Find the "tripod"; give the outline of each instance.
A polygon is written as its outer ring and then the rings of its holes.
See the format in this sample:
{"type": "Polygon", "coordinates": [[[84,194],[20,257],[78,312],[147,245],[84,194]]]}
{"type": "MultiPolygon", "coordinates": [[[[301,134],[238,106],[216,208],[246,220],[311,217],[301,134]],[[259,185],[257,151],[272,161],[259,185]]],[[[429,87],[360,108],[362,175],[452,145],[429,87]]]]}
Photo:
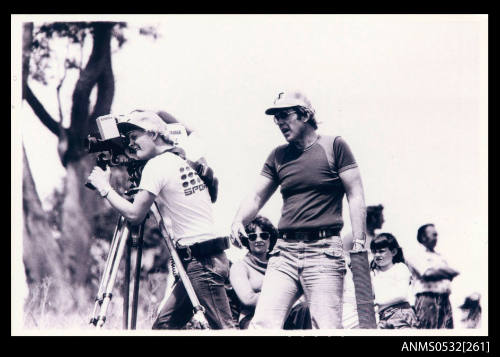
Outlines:
{"type": "MultiPolygon", "coordinates": [[[[101,329],[106,321],[106,313],[112,298],[112,293],[121,259],[126,248],[124,296],[123,311],[123,329],[136,329],[137,312],[142,254],[144,226],[149,214],[140,225],[131,225],[123,216],[119,217],[113,236],[110,248],[96,298],[93,313],[89,323],[101,329]],[[136,247],[135,272],[131,314],[129,319],[130,306],[129,301],[131,254],[132,247],[136,247]]],[[[173,267],[183,284],[193,307],[193,317],[202,329],[210,329],[204,314],[204,309],[198,299],[169,233],[164,223],[156,202],[154,202],[151,209],[159,227],[161,235],[169,251],[173,263],[173,267]]],[[[131,196],[136,192],[140,177],[145,161],[130,160],[122,163],[127,169],[132,187],[124,194],[131,196]]],[[[106,159],[105,154],[99,154],[96,164],[104,170],[109,166],[117,165],[113,159],[106,159]]],[[[85,186],[94,191],[95,187],[88,181],[85,186]]]]}
{"type": "MultiPolygon", "coordinates": [[[[123,308],[123,329],[135,329],[136,325],[141,263],[144,227],[146,219],[139,225],[135,226],[131,226],[122,215],[120,216],[116,227],[100,283],[90,323],[98,328],[102,328],[106,320],[106,313],[112,298],[112,291],[116,278],[120,262],[126,247],[124,299],[123,308]],[[132,246],[137,247],[132,305],[132,312],[129,322],[129,296],[131,256],[131,250],[132,246]]],[[[151,210],[159,226],[162,237],[169,251],[177,272],[185,288],[193,307],[194,314],[193,318],[198,322],[202,329],[208,329],[209,325],[204,314],[204,308],[200,303],[179,256],[165,226],[157,205],[156,201],[151,208],[151,210]]]]}
{"type": "Polygon", "coordinates": [[[143,233],[145,221],[138,226],[131,226],[122,215],[120,216],[117,223],[104,269],[96,298],[93,312],[90,323],[99,328],[102,328],[106,320],[106,313],[112,298],[112,293],[121,259],[126,250],[125,271],[125,278],[123,296],[124,296],[123,311],[123,329],[133,328],[134,330],[136,326],[138,299],[143,240],[143,233]],[[132,246],[136,247],[136,269],[134,280],[134,287],[132,303],[132,312],[130,322],[129,317],[130,305],[129,307],[130,283],[131,251],[132,246]]]}

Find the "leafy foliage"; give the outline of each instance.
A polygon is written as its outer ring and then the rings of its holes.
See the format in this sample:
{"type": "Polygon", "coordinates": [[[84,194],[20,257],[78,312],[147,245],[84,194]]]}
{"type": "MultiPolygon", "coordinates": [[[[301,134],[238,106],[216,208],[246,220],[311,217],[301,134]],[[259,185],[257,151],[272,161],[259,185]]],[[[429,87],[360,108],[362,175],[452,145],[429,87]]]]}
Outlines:
{"type": "MultiPolygon", "coordinates": [[[[51,68],[51,60],[55,54],[51,44],[53,39],[66,39],[68,42],[68,46],[78,46],[81,54],[86,39],[92,34],[94,28],[94,24],[90,22],[55,22],[53,23],[46,23],[39,26],[34,30],[33,40],[31,46],[31,55],[30,72],[31,78],[45,85],[48,85],[47,69],[51,68]]],[[[112,35],[117,41],[119,49],[127,41],[122,30],[127,27],[127,23],[123,22],[119,22],[114,25],[112,35]]],[[[66,69],[76,69],[81,70],[83,66],[82,58],[77,58],[73,56],[64,59],[64,65],[66,69]]],[[[145,33],[148,35],[155,32],[154,27],[145,33]]]]}

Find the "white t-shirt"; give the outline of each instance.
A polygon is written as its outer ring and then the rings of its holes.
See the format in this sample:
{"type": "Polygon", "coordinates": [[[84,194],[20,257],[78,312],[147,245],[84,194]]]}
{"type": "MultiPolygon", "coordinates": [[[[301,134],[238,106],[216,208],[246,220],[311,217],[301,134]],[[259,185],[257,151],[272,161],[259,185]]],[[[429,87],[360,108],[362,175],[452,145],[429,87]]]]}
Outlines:
{"type": "MultiPolygon", "coordinates": [[[[447,267],[448,265],[445,259],[438,253],[427,250],[423,245],[419,245],[418,249],[415,252],[415,254],[410,255],[406,258],[407,262],[413,269],[417,270],[419,274],[423,274],[428,268],[434,268],[447,267]]],[[[451,281],[447,279],[444,279],[436,281],[424,281],[414,276],[413,283],[413,290],[415,294],[424,292],[445,293],[451,293],[451,281]]]]}
{"type": "Polygon", "coordinates": [[[390,305],[402,302],[408,302],[409,287],[411,274],[407,266],[403,263],[395,263],[392,267],[385,271],[383,271],[376,269],[371,271],[372,284],[375,296],[375,303],[379,305],[379,310],[390,305]]]}
{"type": "Polygon", "coordinates": [[[183,245],[189,245],[214,238],[213,228],[214,224],[211,200],[206,186],[196,173],[185,160],[174,154],[166,152],[151,159],[147,162],[143,170],[139,189],[144,189],[154,194],[164,221],[173,233],[173,239],[183,245]]]}

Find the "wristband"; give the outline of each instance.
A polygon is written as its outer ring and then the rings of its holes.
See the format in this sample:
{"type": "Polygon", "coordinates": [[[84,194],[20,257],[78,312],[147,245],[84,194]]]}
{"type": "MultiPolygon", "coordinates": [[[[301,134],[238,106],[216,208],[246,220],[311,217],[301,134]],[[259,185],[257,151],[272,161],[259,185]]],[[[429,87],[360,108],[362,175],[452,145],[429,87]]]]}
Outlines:
{"type": "Polygon", "coordinates": [[[101,189],[98,189],[100,194],[102,198],[106,198],[109,193],[110,192],[112,188],[110,184],[107,184],[109,185],[105,185],[107,186],[101,189]]]}
{"type": "Polygon", "coordinates": [[[359,244],[364,245],[366,242],[366,235],[367,234],[363,233],[361,234],[361,238],[355,238],[354,240],[354,244],[358,243],[359,244]]]}

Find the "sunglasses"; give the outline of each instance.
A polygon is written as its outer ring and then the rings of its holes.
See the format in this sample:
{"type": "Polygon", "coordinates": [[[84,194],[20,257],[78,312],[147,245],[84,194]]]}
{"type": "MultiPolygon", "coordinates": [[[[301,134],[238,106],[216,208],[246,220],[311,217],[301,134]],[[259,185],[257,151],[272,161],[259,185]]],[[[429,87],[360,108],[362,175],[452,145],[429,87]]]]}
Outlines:
{"type": "Polygon", "coordinates": [[[259,237],[264,240],[268,240],[270,237],[270,233],[266,232],[262,232],[258,234],[256,233],[249,233],[248,235],[248,239],[253,242],[254,241],[259,237]]]}
{"type": "Polygon", "coordinates": [[[274,115],[274,122],[277,123],[281,120],[287,119],[290,115],[296,112],[295,110],[285,110],[279,112],[274,115]]]}

